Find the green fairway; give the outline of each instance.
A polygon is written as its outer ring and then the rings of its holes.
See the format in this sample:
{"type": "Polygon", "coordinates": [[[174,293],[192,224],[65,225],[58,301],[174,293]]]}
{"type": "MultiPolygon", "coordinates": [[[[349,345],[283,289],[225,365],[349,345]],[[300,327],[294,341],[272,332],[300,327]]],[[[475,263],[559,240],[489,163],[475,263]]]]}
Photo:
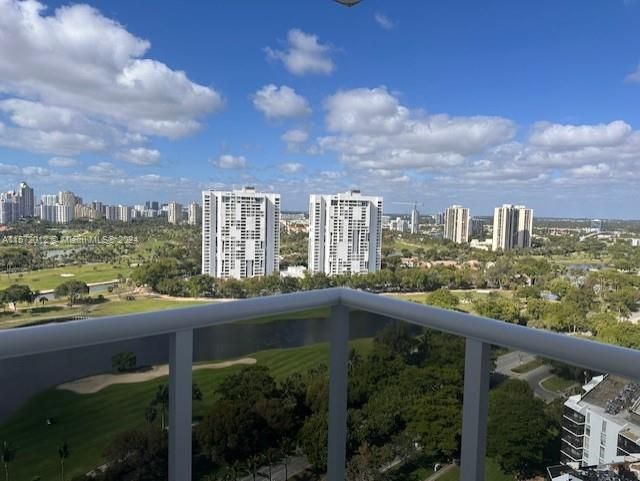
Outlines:
{"type": "MultiPolygon", "coordinates": [[[[29,480],[36,476],[41,476],[42,481],[58,481],[60,476],[57,447],[67,440],[72,453],[65,464],[68,479],[91,470],[103,463],[101,455],[105,447],[116,433],[145,424],[144,413],[159,384],[168,382],[165,377],[137,384],[113,385],[95,394],[81,395],[66,391],[51,389],[33,397],[8,423],[0,427],[0,442],[7,440],[18,448],[16,459],[11,466],[11,480],[29,480]],[[55,422],[50,426],[46,424],[46,418],[53,418],[55,422]]],[[[269,366],[275,378],[282,379],[294,372],[303,372],[328,360],[328,344],[317,344],[300,348],[268,350],[252,355],[260,365],[269,366]]],[[[203,391],[204,400],[194,404],[194,415],[199,416],[205,413],[209,404],[214,400],[216,387],[225,376],[240,370],[242,366],[235,366],[223,369],[209,369],[194,371],[194,380],[203,391]]],[[[365,339],[352,342],[352,346],[364,353],[370,349],[371,341],[365,339]]]]}
{"type": "Polygon", "coordinates": [[[9,311],[0,312],[0,329],[10,328],[28,324],[44,322],[58,318],[66,318],[76,315],[85,315],[91,318],[174,309],[206,304],[208,302],[196,301],[184,301],[151,297],[138,297],[130,301],[120,299],[116,296],[110,296],[107,301],[101,304],[87,305],[77,305],[71,308],[67,306],[63,301],[55,304],[51,303],[45,306],[36,306],[26,309],[22,309],[15,314],[9,311]]]}
{"type": "Polygon", "coordinates": [[[531,371],[545,364],[545,362],[543,359],[535,358],[535,359],[511,369],[512,372],[519,374],[523,374],[531,371]]]}
{"type": "Polygon", "coordinates": [[[9,275],[5,274],[0,275],[0,290],[4,289],[13,284],[20,284],[27,285],[33,290],[37,290],[42,291],[55,289],[57,286],[70,279],[79,280],[88,283],[93,283],[109,281],[117,279],[119,274],[125,277],[129,276],[131,270],[126,264],[114,265],[103,263],[77,265],[12,274],[9,275]]]}
{"type": "Polygon", "coordinates": [[[578,384],[573,380],[568,380],[560,377],[556,375],[554,375],[542,381],[542,387],[550,391],[557,392],[561,393],[574,386],[578,384]]]}
{"type": "MultiPolygon", "coordinates": [[[[490,458],[487,458],[485,468],[485,479],[488,481],[515,481],[514,477],[506,474],[502,471],[494,460],[490,458]]],[[[460,471],[459,466],[456,466],[447,472],[442,476],[438,478],[438,481],[459,481],[460,471]]]]}

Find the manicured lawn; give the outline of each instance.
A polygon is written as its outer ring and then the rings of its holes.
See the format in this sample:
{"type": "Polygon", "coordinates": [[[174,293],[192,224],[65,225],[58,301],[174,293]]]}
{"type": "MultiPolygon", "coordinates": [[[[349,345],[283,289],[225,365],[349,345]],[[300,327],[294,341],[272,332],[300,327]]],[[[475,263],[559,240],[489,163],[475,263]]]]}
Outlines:
{"type": "Polygon", "coordinates": [[[313,319],[328,318],[330,313],[330,308],[319,308],[317,309],[313,309],[291,313],[278,315],[272,315],[250,320],[240,321],[241,324],[264,324],[280,320],[288,320],[293,319],[297,320],[304,319],[313,319]]]}
{"type": "MultiPolygon", "coordinates": [[[[36,476],[41,476],[42,481],[57,481],[59,477],[59,461],[56,450],[66,439],[72,452],[65,464],[67,480],[89,471],[103,462],[101,455],[105,447],[118,432],[145,425],[144,412],[159,385],[168,381],[166,377],[142,383],[111,386],[95,394],[81,395],[66,391],[51,389],[33,397],[8,423],[0,427],[0,442],[7,440],[18,448],[16,460],[11,466],[12,480],[29,480],[36,476]],[[46,423],[46,418],[52,418],[56,421],[50,427],[46,423]]],[[[275,377],[282,379],[294,372],[304,372],[318,364],[328,362],[328,344],[318,344],[299,348],[263,351],[255,354],[258,364],[270,367],[275,377]]],[[[207,412],[207,407],[215,398],[216,388],[224,377],[240,370],[240,365],[228,368],[193,371],[194,380],[202,390],[204,397],[203,401],[194,403],[194,415],[199,416],[207,412]]],[[[351,343],[355,348],[364,353],[370,349],[372,341],[364,339],[351,343]]]]}
{"type": "Polygon", "coordinates": [[[542,359],[536,358],[532,360],[514,368],[510,370],[515,373],[522,374],[529,372],[545,364],[545,361],[542,359]]]}
{"type": "Polygon", "coordinates": [[[125,265],[114,265],[103,263],[78,265],[33,271],[8,275],[4,274],[0,275],[0,290],[4,289],[13,284],[22,284],[27,285],[33,290],[39,290],[41,291],[53,289],[64,282],[71,279],[80,280],[86,283],[93,283],[114,280],[121,274],[126,277],[130,274],[131,270],[125,265]],[[63,276],[64,273],[73,276],[63,276]]]}
{"type": "Polygon", "coordinates": [[[8,311],[0,314],[0,329],[16,327],[20,325],[43,322],[49,319],[62,318],[81,314],[85,314],[91,317],[100,317],[182,308],[198,305],[207,304],[207,302],[193,301],[179,301],[167,299],[148,297],[137,297],[132,301],[121,300],[116,296],[111,296],[105,303],[86,306],[75,305],[72,309],[63,302],[41,306],[35,306],[31,308],[19,310],[16,315],[8,311]],[[88,307],[90,311],[83,313],[83,307],[88,307]]]}
{"type": "Polygon", "coordinates": [[[540,384],[546,389],[550,391],[559,392],[563,392],[573,386],[577,384],[575,380],[568,380],[560,377],[556,375],[554,375],[544,381],[540,384]]]}
{"type": "MultiPolygon", "coordinates": [[[[486,461],[485,472],[485,479],[488,481],[515,481],[515,478],[504,473],[493,459],[487,457],[486,461]]],[[[459,481],[460,471],[458,466],[456,466],[437,480],[440,481],[459,481]]]]}

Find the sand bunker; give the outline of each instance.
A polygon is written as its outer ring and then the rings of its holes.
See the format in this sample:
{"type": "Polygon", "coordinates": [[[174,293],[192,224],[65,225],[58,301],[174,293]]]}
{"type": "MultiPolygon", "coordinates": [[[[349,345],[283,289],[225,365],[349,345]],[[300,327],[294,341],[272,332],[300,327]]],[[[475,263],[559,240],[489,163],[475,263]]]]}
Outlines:
{"type": "MultiPolygon", "coordinates": [[[[169,375],[169,369],[168,365],[161,365],[159,366],[153,366],[149,371],[120,374],[103,374],[80,379],[59,385],[57,389],[71,391],[80,394],[91,394],[96,393],[111,385],[120,384],[129,384],[143,382],[169,375]]],[[[193,365],[193,370],[212,369],[220,369],[238,365],[254,365],[257,361],[253,358],[244,358],[235,360],[215,363],[193,365]]]]}

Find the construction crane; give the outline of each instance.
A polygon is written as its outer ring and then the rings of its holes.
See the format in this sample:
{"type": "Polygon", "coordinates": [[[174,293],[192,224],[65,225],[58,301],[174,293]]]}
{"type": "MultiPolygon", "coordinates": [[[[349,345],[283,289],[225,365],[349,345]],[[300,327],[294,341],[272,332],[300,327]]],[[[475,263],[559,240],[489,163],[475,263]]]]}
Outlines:
{"type": "Polygon", "coordinates": [[[392,204],[401,205],[412,205],[414,210],[416,210],[418,205],[422,206],[425,205],[421,202],[413,201],[415,202],[392,202],[392,204]]]}

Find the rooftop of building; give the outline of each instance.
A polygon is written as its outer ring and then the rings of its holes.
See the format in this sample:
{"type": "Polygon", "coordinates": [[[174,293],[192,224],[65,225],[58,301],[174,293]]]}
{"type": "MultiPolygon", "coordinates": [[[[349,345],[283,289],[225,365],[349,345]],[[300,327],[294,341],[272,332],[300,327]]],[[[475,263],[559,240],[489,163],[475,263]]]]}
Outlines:
{"type": "Polygon", "coordinates": [[[635,441],[640,438],[640,385],[618,376],[609,375],[595,377],[588,383],[583,386],[584,394],[570,397],[566,404],[573,408],[589,407],[590,410],[596,412],[602,416],[613,421],[622,426],[626,426],[625,432],[629,432],[628,438],[635,441]]]}
{"type": "Polygon", "coordinates": [[[552,481],[640,481],[640,461],[634,457],[625,457],[622,462],[607,465],[597,466],[589,466],[576,468],[566,465],[560,465],[547,468],[548,477],[552,481]]]}

